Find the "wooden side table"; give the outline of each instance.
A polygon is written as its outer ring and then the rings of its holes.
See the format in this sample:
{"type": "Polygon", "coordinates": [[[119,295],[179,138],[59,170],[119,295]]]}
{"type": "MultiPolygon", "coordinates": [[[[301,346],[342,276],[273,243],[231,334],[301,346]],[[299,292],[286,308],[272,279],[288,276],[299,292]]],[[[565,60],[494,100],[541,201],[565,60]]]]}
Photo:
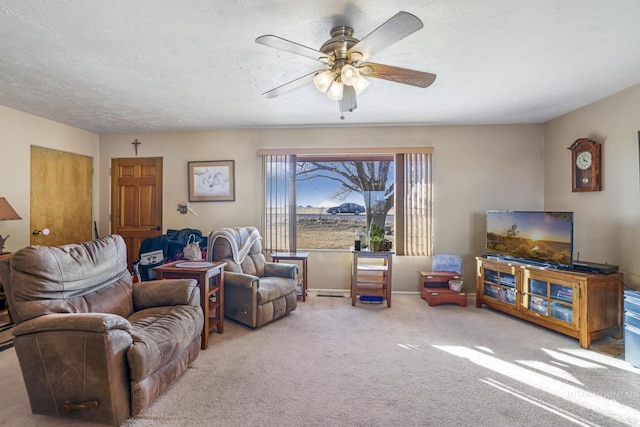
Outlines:
{"type": "Polygon", "coordinates": [[[154,268],[157,274],[156,278],[159,280],[164,279],[197,279],[200,292],[200,302],[204,316],[204,324],[202,334],[202,338],[201,349],[207,349],[210,331],[215,327],[218,333],[223,333],[224,329],[224,272],[225,262],[188,261],[182,260],[158,266],[154,268]]]}
{"type": "Polygon", "coordinates": [[[306,300],[308,286],[307,275],[307,261],[309,253],[307,252],[278,252],[270,254],[274,262],[287,261],[300,261],[302,265],[302,302],[305,302],[306,300]]]}

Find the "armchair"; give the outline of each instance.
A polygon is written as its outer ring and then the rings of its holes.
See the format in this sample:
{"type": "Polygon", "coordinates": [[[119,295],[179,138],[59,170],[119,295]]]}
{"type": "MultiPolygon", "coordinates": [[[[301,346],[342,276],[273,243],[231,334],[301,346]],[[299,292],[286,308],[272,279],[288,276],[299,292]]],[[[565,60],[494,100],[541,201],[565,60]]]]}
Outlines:
{"type": "Polygon", "coordinates": [[[94,241],[57,247],[31,246],[20,250],[9,260],[0,260],[0,273],[16,325],[14,343],[33,413],[108,423],[119,425],[131,416],[137,416],[158,396],[168,388],[199,355],[203,316],[199,301],[199,289],[195,280],[168,280],[133,283],[127,267],[126,246],[121,236],[112,235],[94,241]]]}
{"type": "Polygon", "coordinates": [[[216,230],[209,234],[207,256],[208,261],[223,261],[227,263],[225,267],[224,315],[252,328],[260,327],[287,314],[295,309],[297,305],[296,283],[297,265],[267,262],[262,252],[261,237],[256,227],[236,227],[216,230]]]}

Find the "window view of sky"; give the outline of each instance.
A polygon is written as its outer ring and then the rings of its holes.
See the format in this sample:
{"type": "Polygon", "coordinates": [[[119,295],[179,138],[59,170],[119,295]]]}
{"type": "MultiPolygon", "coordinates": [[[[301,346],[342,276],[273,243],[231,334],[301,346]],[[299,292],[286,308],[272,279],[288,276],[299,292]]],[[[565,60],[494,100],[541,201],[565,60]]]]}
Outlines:
{"type": "Polygon", "coordinates": [[[326,178],[316,178],[309,180],[298,180],[296,184],[296,205],[301,206],[324,207],[335,206],[345,202],[351,202],[364,205],[364,197],[359,193],[353,192],[347,196],[345,200],[332,199],[332,197],[340,186],[340,183],[326,178]]]}
{"type": "MultiPolygon", "coordinates": [[[[297,206],[308,207],[327,207],[336,206],[347,202],[361,205],[365,205],[364,195],[358,191],[354,191],[347,193],[340,192],[342,175],[335,173],[335,179],[330,178],[334,173],[330,170],[324,170],[318,173],[312,172],[308,174],[300,173],[300,167],[304,168],[310,165],[304,161],[298,163],[298,176],[296,182],[296,202],[297,206]]],[[[372,179],[377,179],[376,175],[382,163],[389,165],[389,159],[378,162],[369,160],[365,161],[355,161],[355,163],[362,164],[365,170],[364,173],[372,179]]],[[[393,181],[394,171],[393,162],[390,162],[390,168],[387,172],[388,176],[386,177],[387,185],[393,181]]],[[[323,162],[321,161],[316,164],[322,164],[329,167],[340,167],[340,162],[332,161],[323,162]]],[[[353,164],[354,161],[348,161],[349,165],[346,169],[350,175],[356,173],[353,164]]]]}

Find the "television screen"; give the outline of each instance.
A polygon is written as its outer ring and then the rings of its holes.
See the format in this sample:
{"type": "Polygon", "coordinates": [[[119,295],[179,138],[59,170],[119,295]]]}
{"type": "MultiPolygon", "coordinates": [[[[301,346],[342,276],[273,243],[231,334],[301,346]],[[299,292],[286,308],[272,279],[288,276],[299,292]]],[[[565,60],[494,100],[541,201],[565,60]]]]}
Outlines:
{"type": "Polygon", "coordinates": [[[486,212],[486,255],[492,255],[500,258],[534,262],[549,266],[572,267],[573,239],[573,212],[515,211],[492,211],[486,212]]]}

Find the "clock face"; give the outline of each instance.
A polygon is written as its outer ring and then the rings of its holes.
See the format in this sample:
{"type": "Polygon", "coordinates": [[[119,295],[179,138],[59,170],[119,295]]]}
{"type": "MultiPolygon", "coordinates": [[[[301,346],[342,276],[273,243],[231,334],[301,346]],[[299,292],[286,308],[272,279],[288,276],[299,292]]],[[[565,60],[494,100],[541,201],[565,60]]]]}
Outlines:
{"type": "Polygon", "coordinates": [[[575,163],[578,168],[582,170],[585,170],[590,168],[592,164],[592,156],[591,152],[587,151],[585,151],[577,154],[575,163]]]}

